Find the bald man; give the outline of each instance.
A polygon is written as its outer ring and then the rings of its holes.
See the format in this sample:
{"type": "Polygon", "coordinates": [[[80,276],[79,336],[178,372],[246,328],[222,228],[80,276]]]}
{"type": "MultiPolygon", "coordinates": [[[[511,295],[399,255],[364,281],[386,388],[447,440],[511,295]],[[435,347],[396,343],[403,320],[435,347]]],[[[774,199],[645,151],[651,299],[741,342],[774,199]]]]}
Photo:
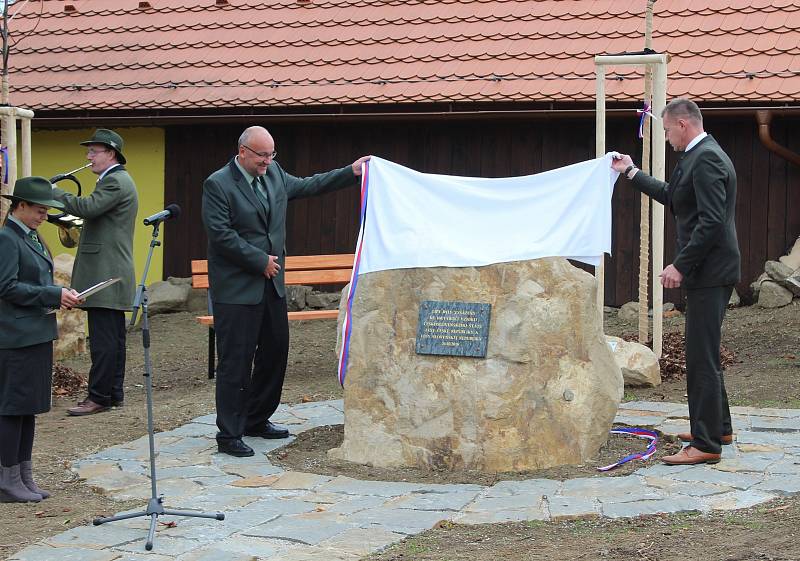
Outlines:
{"type": "Polygon", "coordinates": [[[291,199],[321,194],[354,185],[367,155],[342,168],[301,179],[286,173],[276,161],[275,141],[265,128],[254,126],[246,129],[239,138],[237,155],[224,166],[208,177],[203,186],[202,216],[208,237],[208,266],[219,359],[217,368],[216,399],[219,452],[239,457],[254,456],[254,450],[242,441],[242,437],[287,438],[289,431],[269,421],[279,404],[288,357],[289,335],[283,268],[285,260],[286,220],[287,203],[291,199]]]}

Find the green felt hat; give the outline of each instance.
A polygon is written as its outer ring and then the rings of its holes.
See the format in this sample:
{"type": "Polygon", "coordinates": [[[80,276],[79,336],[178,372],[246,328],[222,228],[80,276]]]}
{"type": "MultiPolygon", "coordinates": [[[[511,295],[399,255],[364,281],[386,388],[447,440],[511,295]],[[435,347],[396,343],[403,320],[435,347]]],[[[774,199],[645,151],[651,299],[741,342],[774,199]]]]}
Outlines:
{"type": "Polygon", "coordinates": [[[60,202],[54,199],[52,193],[53,186],[48,180],[42,177],[34,176],[17,179],[14,186],[14,190],[12,194],[2,194],[3,197],[13,200],[19,200],[34,204],[63,209],[64,205],[60,202]]]}
{"type": "Polygon", "coordinates": [[[118,161],[121,165],[126,163],[126,159],[122,152],[123,148],[124,142],[121,136],[112,130],[100,128],[95,131],[91,139],[80,143],[81,145],[100,144],[110,147],[116,152],[118,161]]]}

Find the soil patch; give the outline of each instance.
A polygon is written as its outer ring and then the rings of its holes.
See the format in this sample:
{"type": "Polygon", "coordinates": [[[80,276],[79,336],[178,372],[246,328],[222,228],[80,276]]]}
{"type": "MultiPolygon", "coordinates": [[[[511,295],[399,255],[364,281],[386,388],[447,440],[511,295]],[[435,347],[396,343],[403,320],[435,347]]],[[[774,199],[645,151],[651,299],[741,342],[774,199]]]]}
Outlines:
{"type": "Polygon", "coordinates": [[[329,458],[327,451],[342,444],[344,433],[343,424],[319,427],[303,432],[289,445],[270,452],[268,456],[273,463],[289,470],[314,473],[333,477],[342,475],[356,479],[386,481],[399,481],[419,483],[445,483],[474,484],[489,486],[504,480],[522,480],[538,478],[561,480],[582,477],[610,477],[627,475],[643,467],[659,463],[660,457],[678,452],[682,446],[678,439],[657,431],[659,438],[656,453],[648,460],[634,460],[609,471],[599,472],[596,468],[613,464],[627,455],[646,452],[649,441],[631,436],[611,434],[607,443],[601,448],[596,457],[582,465],[568,465],[529,471],[489,473],[473,470],[458,470],[450,471],[407,467],[387,468],[365,465],[329,458]]]}
{"type": "Polygon", "coordinates": [[[493,561],[502,560],[525,561],[699,561],[797,561],[800,557],[800,547],[795,530],[800,522],[800,503],[793,499],[783,499],[749,509],[727,512],[657,515],[627,519],[592,518],[558,522],[533,521],[501,524],[465,525],[441,522],[433,529],[403,541],[380,553],[366,557],[363,561],[493,561]]]}
{"type": "MultiPolygon", "coordinates": [[[[789,408],[800,408],[800,299],[796,299],[789,305],[775,309],[765,309],[754,306],[729,309],[723,324],[722,345],[736,354],[733,362],[724,372],[730,406],[743,406],[789,408]]],[[[665,401],[687,403],[685,377],[676,379],[668,380],[655,388],[626,388],[625,400],[665,401]]],[[[606,333],[623,337],[636,332],[636,324],[620,321],[613,312],[606,315],[606,333]]],[[[664,333],[683,332],[685,319],[681,316],[664,319],[664,333]]]]}
{"type": "MultiPolygon", "coordinates": [[[[800,518],[796,498],[784,501],[785,511],[768,511],[777,503],[770,503],[764,508],[707,517],[649,517],[641,520],[576,522],[574,526],[548,523],[459,527],[458,532],[448,531],[447,553],[432,557],[406,553],[405,559],[492,561],[499,559],[630,559],[642,542],[642,559],[654,559],[653,551],[671,552],[661,559],[697,559],[698,555],[692,544],[718,543],[720,548],[703,557],[714,559],[770,559],[751,552],[765,552],[774,559],[800,559],[800,551],[786,547],[800,518]],[[783,546],[794,554],[779,556],[783,546]]],[[[65,412],[77,399],[54,396],[52,412],[37,417],[37,433],[34,448],[34,469],[41,485],[54,493],[52,498],[38,504],[2,504],[0,522],[0,558],[5,558],[34,542],[76,526],[87,524],[95,517],[141,506],[141,502],[115,502],[77,480],[69,468],[71,462],[110,446],[134,440],[146,434],[141,334],[136,330],[129,335],[125,407],[89,417],[67,417],[65,412]]],[[[730,310],[723,325],[723,344],[736,353],[736,361],[726,372],[726,384],[731,405],[800,408],[800,303],[769,311],[754,306],[730,310]]],[[[207,329],[197,324],[190,313],[156,315],[151,318],[155,426],[158,431],[169,430],[214,410],[214,381],[207,379],[207,329]]],[[[340,398],[342,394],[336,379],[336,321],[291,322],[291,350],[282,401],[292,403],[340,398]]],[[[651,388],[626,389],[625,400],[685,402],[685,380],[676,380],[651,388]]],[[[637,332],[636,324],[619,321],[614,311],[605,314],[606,334],[621,336],[637,332]]],[[[80,376],[87,377],[90,358],[86,355],[62,363],[80,376]]],[[[665,318],[665,332],[683,332],[683,317],[665,318]]],[[[642,445],[631,438],[630,447],[642,445]]]]}

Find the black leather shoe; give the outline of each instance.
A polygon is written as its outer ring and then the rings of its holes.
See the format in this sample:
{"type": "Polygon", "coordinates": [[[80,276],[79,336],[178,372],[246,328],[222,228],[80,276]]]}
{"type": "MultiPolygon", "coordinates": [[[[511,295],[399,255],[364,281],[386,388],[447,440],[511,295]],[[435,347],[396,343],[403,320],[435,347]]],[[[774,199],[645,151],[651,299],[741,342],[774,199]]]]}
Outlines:
{"type": "Polygon", "coordinates": [[[245,430],[244,436],[259,437],[269,439],[279,439],[288,438],[290,434],[288,429],[279,426],[267,421],[263,427],[245,430]]]}
{"type": "Polygon", "coordinates": [[[218,448],[218,452],[237,457],[250,457],[255,454],[254,450],[246,444],[240,439],[233,439],[229,440],[217,440],[218,448]]]}

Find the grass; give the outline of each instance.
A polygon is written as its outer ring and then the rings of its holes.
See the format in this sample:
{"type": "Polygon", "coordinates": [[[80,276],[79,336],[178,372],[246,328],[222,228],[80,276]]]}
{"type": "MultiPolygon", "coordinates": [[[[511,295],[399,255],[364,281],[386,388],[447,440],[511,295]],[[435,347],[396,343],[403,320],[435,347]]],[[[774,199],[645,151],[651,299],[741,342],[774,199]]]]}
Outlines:
{"type": "Polygon", "coordinates": [[[737,526],[748,530],[757,531],[764,529],[766,525],[763,521],[750,518],[744,518],[735,514],[729,514],[723,518],[726,525],[733,526],[737,526]]]}
{"type": "MultiPolygon", "coordinates": [[[[792,409],[800,409],[800,399],[796,398],[791,398],[786,400],[770,399],[764,399],[759,402],[758,407],[765,408],[792,409]]],[[[730,402],[730,405],[734,405],[734,403],[730,402]]]]}
{"type": "Polygon", "coordinates": [[[579,519],[572,522],[570,526],[570,530],[573,535],[580,535],[590,533],[594,530],[594,525],[588,521],[579,519]]]}
{"type": "Polygon", "coordinates": [[[416,542],[412,539],[407,543],[406,548],[408,553],[413,554],[418,554],[427,553],[429,548],[422,544],[416,542]]]}

